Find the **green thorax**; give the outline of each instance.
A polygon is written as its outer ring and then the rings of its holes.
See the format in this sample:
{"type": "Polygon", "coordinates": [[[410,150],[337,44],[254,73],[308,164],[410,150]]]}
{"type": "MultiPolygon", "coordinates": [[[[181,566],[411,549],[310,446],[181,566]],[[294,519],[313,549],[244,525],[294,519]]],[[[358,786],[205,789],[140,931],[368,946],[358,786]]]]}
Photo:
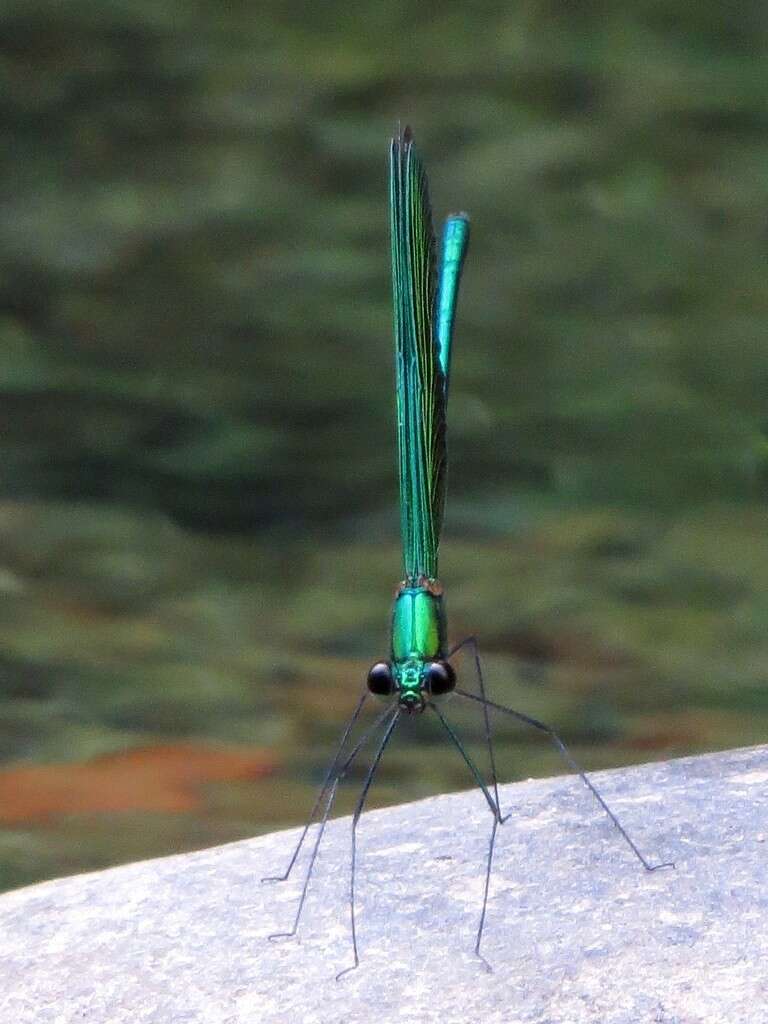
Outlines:
{"type": "Polygon", "coordinates": [[[393,669],[401,694],[411,693],[416,697],[420,692],[424,665],[444,657],[446,636],[446,621],[442,592],[438,585],[430,581],[417,586],[403,584],[397,592],[393,611],[391,640],[393,669]]]}

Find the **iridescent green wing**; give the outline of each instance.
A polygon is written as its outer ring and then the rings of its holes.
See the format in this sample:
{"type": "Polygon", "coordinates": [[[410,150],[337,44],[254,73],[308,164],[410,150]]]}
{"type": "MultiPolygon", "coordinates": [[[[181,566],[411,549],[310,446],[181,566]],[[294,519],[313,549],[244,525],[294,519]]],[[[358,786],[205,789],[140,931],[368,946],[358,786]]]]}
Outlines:
{"type": "Polygon", "coordinates": [[[396,388],[401,527],[406,581],[414,583],[423,578],[437,578],[437,553],[442,516],[446,462],[445,435],[445,381],[439,358],[434,329],[435,297],[435,243],[426,175],[408,128],[391,142],[390,199],[394,324],[396,351],[396,388]]]}

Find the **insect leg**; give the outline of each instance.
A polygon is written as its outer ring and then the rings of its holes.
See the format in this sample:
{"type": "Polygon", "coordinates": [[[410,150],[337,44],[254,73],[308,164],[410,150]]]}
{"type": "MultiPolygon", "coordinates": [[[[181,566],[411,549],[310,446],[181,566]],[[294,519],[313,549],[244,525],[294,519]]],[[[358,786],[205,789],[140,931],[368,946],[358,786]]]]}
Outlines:
{"type": "Polygon", "coordinates": [[[353,816],[352,829],[351,865],[349,898],[350,902],[351,928],[354,960],[354,964],[338,973],[336,977],[337,982],[344,976],[357,968],[359,964],[359,958],[357,944],[355,906],[356,839],[356,829],[370,788],[376,771],[389,740],[399,719],[400,709],[396,707],[395,711],[390,720],[367,773],[353,816]]]}
{"type": "Polygon", "coordinates": [[[314,820],[321,803],[334,779],[339,761],[350,734],[361,712],[369,694],[366,688],[359,700],[352,715],[345,728],[333,759],[328,769],[309,816],[298,841],[285,873],[278,876],[269,876],[261,879],[262,883],[284,881],[288,879],[295,864],[308,832],[314,820]]]}
{"type": "Polygon", "coordinates": [[[488,972],[492,973],[492,967],[480,951],[486,917],[492,864],[498,825],[504,821],[501,817],[498,805],[494,801],[477,768],[464,747],[456,733],[439,709],[434,703],[429,703],[430,708],[435,712],[453,744],[459,752],[482,791],[493,815],[493,824],[489,844],[486,867],[483,899],[481,913],[474,952],[488,972]]]}
{"type": "Polygon", "coordinates": [[[494,817],[500,819],[499,807],[482,777],[477,767],[468,754],[456,733],[443,714],[434,702],[429,702],[428,705],[438,717],[449,737],[458,750],[468,767],[478,785],[482,791],[494,817]]]}
{"type": "Polygon", "coordinates": [[[362,748],[388,715],[393,714],[389,706],[382,712],[363,734],[338,770],[336,775],[332,782],[313,847],[302,890],[293,926],[290,931],[282,933],[276,933],[269,936],[270,940],[295,936],[303,909],[321,840],[334,802],[339,783],[344,777],[362,748]]]}
{"type": "Polygon", "coordinates": [[[487,699],[484,683],[484,679],[477,638],[473,635],[466,638],[452,648],[448,653],[448,659],[465,647],[471,648],[481,695],[483,703],[484,730],[489,756],[490,769],[496,804],[500,812],[500,802],[494,752],[487,699]]]}
{"type": "Polygon", "coordinates": [[[290,931],[270,934],[267,938],[271,941],[283,938],[294,937],[297,932],[315,862],[320,844],[336,794],[339,781],[338,776],[332,783],[320,823],[313,847],[293,925],[290,931]]]}
{"type": "Polygon", "coordinates": [[[588,777],[583,769],[573,757],[563,741],[551,727],[530,716],[458,688],[454,692],[467,699],[481,703],[487,708],[493,709],[509,715],[521,722],[547,734],[562,756],[574,772],[578,774],[637,858],[648,872],[663,868],[675,866],[673,862],[652,863],[647,860],[602,796],[597,788],[588,777]]]}

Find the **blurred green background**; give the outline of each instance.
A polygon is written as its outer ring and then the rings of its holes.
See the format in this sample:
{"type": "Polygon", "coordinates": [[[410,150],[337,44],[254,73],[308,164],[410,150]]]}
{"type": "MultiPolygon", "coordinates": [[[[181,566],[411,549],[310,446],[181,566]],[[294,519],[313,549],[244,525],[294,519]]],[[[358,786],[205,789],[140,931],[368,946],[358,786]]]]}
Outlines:
{"type": "MultiPolygon", "coordinates": [[[[27,1],[2,5],[0,268],[0,885],[6,888],[63,873],[240,838],[302,820],[370,663],[386,653],[389,608],[400,570],[394,451],[386,167],[388,138],[399,118],[412,124],[430,174],[435,215],[470,210],[474,233],[460,307],[451,392],[449,499],[441,562],[454,641],[473,631],[480,636],[493,696],[554,724],[588,767],[605,767],[768,739],[768,477],[764,429],[768,423],[768,105],[765,87],[768,10],[763,3],[598,2],[289,4],[167,0],[27,1]]],[[[382,765],[371,806],[471,785],[465,767],[425,720],[403,727],[382,765]]],[[[499,766],[504,780],[563,770],[546,741],[499,721],[499,766]]],[[[480,717],[456,715],[471,750],[483,756],[480,717]]]]}

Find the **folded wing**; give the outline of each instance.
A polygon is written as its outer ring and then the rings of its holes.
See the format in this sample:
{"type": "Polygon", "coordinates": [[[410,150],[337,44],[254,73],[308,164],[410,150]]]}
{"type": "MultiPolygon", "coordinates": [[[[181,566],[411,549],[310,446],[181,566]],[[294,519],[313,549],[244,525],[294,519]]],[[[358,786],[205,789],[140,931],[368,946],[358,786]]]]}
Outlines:
{"type": "Polygon", "coordinates": [[[408,128],[391,142],[390,199],[394,324],[396,351],[396,389],[401,525],[406,583],[412,584],[437,577],[437,555],[443,510],[446,461],[445,428],[446,374],[441,362],[435,328],[435,243],[426,175],[408,128]]]}

